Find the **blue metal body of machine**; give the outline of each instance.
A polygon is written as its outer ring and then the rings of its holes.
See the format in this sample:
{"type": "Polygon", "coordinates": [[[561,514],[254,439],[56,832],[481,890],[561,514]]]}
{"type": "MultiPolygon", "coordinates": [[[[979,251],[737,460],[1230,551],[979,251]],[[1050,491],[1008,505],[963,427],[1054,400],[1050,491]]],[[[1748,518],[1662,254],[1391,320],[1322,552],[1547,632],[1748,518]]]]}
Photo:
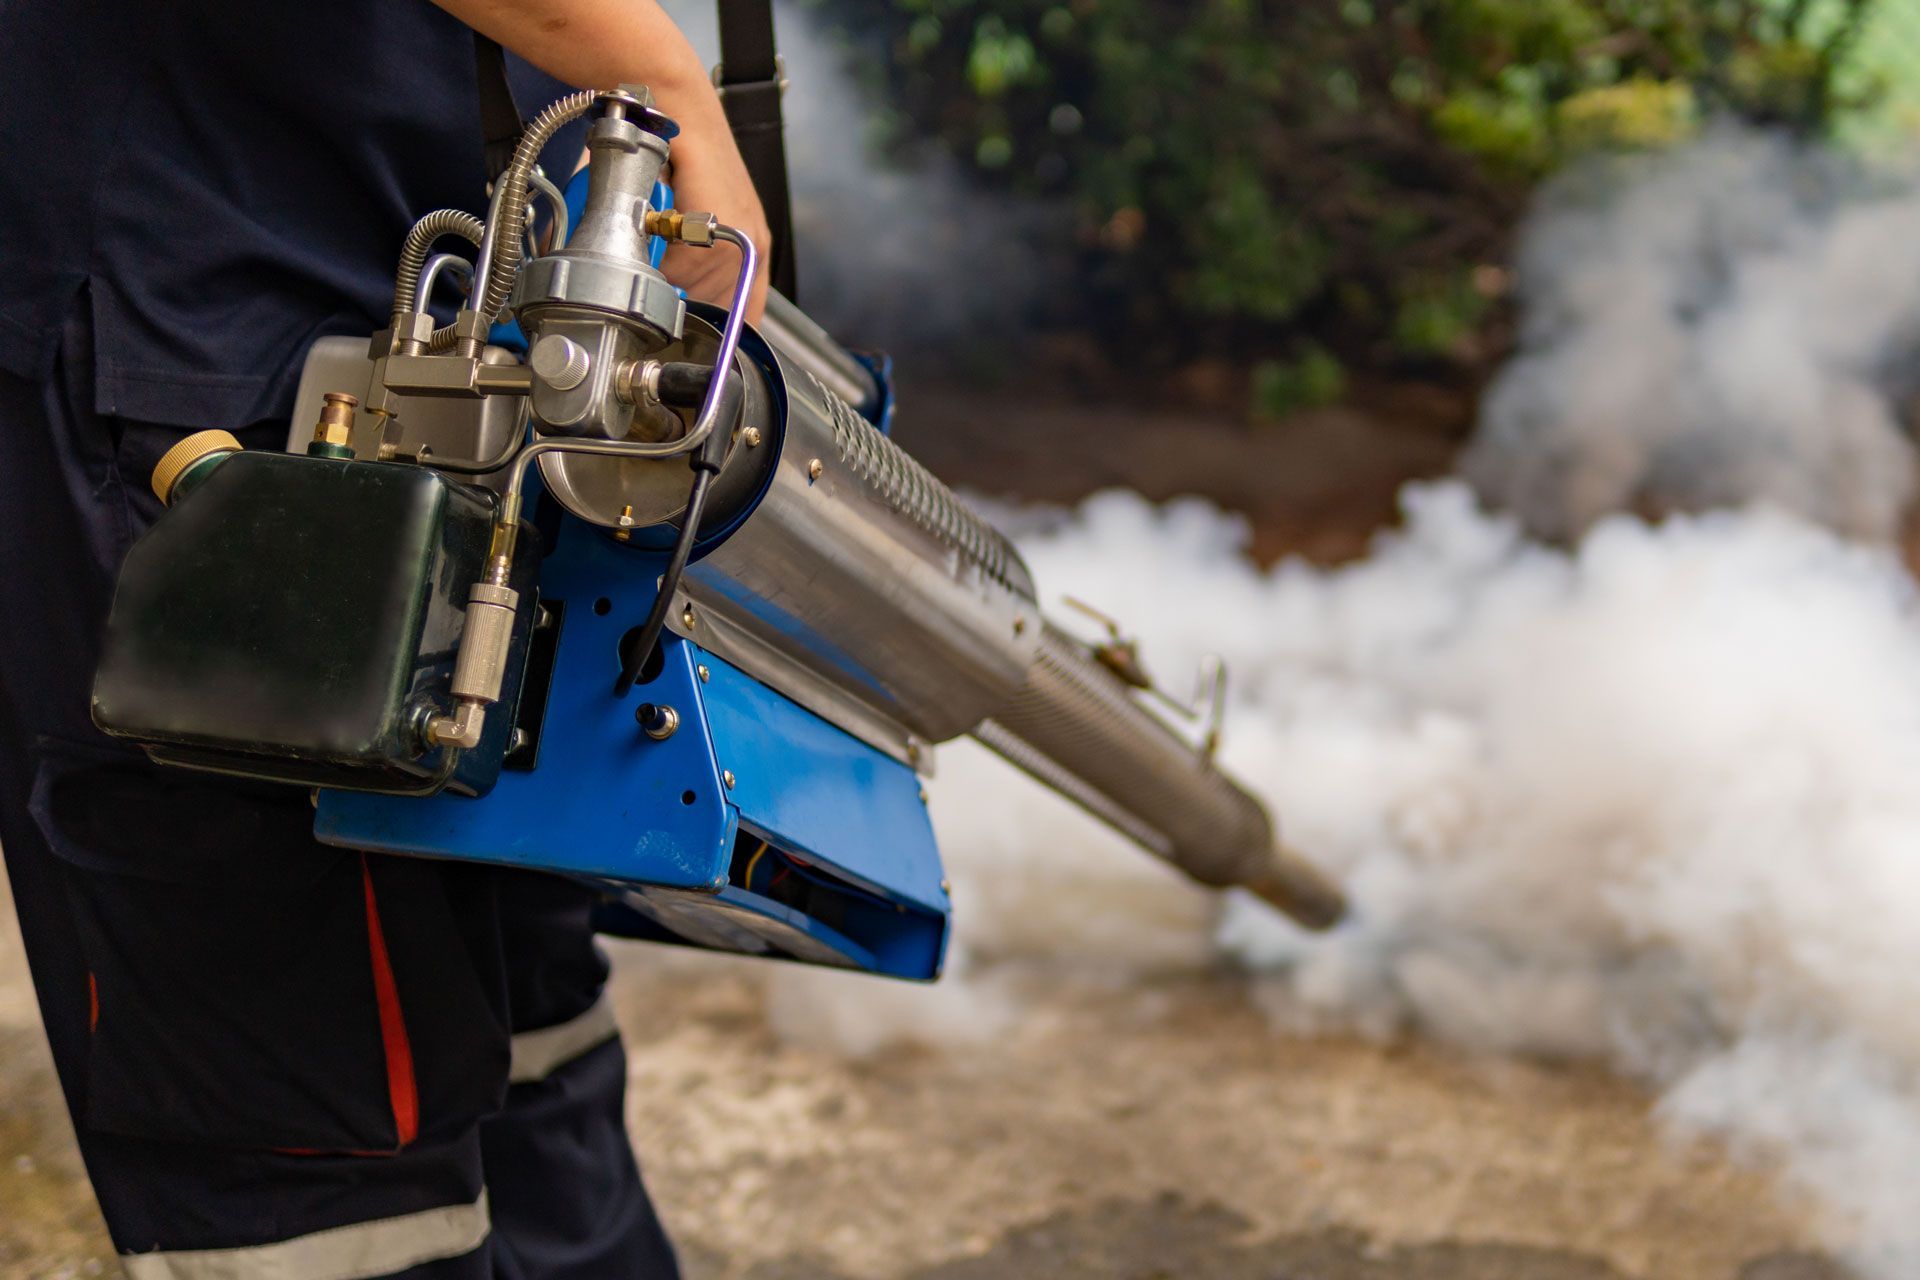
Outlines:
{"type": "Polygon", "coordinates": [[[693,643],[669,635],[633,699],[609,697],[610,676],[623,635],[652,602],[652,575],[635,563],[655,559],[565,516],[539,576],[551,657],[550,684],[526,692],[540,723],[564,728],[529,736],[530,769],[507,769],[488,795],[416,797],[327,790],[319,795],[315,832],[323,841],[353,847],[560,871],[606,886],[615,905],[603,922],[609,931],[656,940],[785,957],[913,979],[933,979],[940,971],[951,909],[920,782],[911,768],[855,738],[693,643]],[[660,716],[669,708],[675,730],[656,740],[635,723],[636,699],[660,716]]]}

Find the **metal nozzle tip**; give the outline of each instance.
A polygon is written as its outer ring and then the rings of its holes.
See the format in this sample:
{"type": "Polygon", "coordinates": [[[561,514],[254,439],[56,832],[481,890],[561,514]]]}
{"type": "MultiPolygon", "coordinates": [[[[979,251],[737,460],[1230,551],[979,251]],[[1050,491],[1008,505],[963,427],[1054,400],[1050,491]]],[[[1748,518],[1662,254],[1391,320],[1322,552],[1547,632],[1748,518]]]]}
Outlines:
{"type": "Polygon", "coordinates": [[[1275,845],[1272,855],[1273,867],[1266,875],[1244,887],[1303,927],[1315,931],[1325,931],[1340,923],[1347,915],[1348,903],[1345,893],[1337,884],[1299,853],[1283,845],[1275,845]]]}

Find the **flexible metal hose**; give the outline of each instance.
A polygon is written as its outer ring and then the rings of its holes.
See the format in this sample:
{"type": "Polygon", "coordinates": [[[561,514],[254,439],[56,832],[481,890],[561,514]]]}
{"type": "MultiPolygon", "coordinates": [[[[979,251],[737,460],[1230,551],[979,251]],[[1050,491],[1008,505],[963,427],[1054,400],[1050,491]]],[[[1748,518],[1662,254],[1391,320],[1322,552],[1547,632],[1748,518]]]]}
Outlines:
{"type": "Polygon", "coordinates": [[[445,235],[457,235],[469,241],[477,248],[483,243],[484,225],[480,218],[463,210],[444,208],[426,214],[415,223],[404,240],[396,272],[394,297],[392,310],[397,322],[400,315],[413,309],[420,278],[433,243],[445,235]]]}
{"type": "Polygon", "coordinates": [[[473,300],[475,307],[489,322],[498,316],[512,292],[523,257],[523,241],[530,177],[540,154],[556,131],[589,110],[601,92],[583,89],[558,100],[546,107],[526,126],[507,169],[500,176],[496,204],[485,232],[475,276],[476,286],[485,292],[473,300]]]}

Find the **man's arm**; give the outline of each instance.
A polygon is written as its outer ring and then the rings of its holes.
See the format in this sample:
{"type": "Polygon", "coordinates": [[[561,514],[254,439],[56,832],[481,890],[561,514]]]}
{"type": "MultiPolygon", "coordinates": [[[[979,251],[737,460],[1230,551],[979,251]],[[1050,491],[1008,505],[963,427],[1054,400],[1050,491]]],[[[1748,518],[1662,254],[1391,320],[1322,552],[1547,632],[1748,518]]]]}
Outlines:
{"type": "MultiPolygon", "coordinates": [[[[653,90],[658,108],[677,122],[683,131],[672,145],[672,183],[679,208],[712,212],[753,239],[760,251],[760,270],[748,318],[758,321],[765,297],[771,238],[766,218],[705,67],[684,35],[654,0],[434,0],[444,10],[556,78],[577,87],[610,88],[621,83],[641,83],[653,90]]],[[[672,245],[662,269],[694,298],[724,305],[729,301],[740,268],[736,255],[724,248],[703,249],[672,245]]]]}

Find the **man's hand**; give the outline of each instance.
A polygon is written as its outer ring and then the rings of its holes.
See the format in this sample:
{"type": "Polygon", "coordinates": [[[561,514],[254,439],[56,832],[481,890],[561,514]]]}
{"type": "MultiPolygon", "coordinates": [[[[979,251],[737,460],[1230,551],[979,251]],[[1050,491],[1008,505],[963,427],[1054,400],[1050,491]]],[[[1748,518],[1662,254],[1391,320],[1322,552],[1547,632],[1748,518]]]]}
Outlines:
{"type": "MultiPolygon", "coordinates": [[[[729,130],[724,137],[724,145],[686,148],[687,134],[674,140],[670,178],[675,204],[680,210],[713,212],[722,223],[735,227],[750,238],[759,250],[759,265],[747,317],[757,323],[765,303],[772,238],[762,206],[729,130]]],[[[741,268],[737,249],[724,243],[706,249],[676,243],[668,248],[662,268],[669,280],[687,291],[691,298],[729,307],[741,268]]]]}
{"type": "MultiPolygon", "coordinates": [[[[621,83],[643,84],[652,89],[657,107],[682,127],[672,145],[670,181],[680,210],[709,212],[752,239],[761,253],[747,319],[758,322],[764,304],[772,243],[768,223],[705,67],[685,37],[654,0],[434,0],[443,9],[560,80],[579,87],[610,88],[621,83]]],[[[663,265],[666,276],[696,300],[729,305],[740,267],[737,252],[727,245],[704,248],[671,246],[663,265]]]]}

